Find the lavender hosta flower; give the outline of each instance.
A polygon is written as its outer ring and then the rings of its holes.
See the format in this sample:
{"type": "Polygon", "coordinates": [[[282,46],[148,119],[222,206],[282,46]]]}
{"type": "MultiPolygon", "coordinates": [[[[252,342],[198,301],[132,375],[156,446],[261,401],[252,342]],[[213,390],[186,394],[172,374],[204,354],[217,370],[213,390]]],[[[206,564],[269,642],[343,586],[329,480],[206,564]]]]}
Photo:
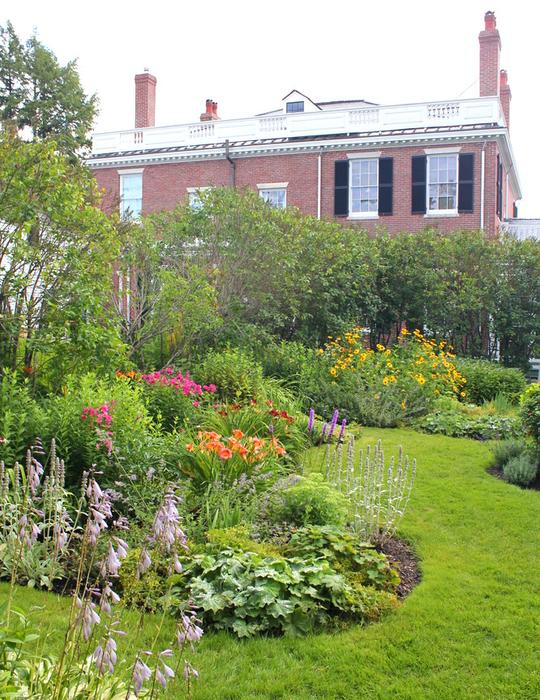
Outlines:
{"type": "Polygon", "coordinates": [[[146,475],[147,480],[151,481],[153,478],[155,474],[155,468],[151,467],[147,470],[146,475]]]}
{"type": "Polygon", "coordinates": [[[101,622],[101,618],[96,611],[96,604],[89,600],[82,601],[78,596],[76,599],[76,605],[80,611],[77,621],[81,624],[84,638],[87,642],[92,633],[93,627],[101,622]]]}
{"type": "Polygon", "coordinates": [[[339,415],[339,411],[336,409],[333,414],[328,433],[328,439],[329,441],[332,437],[336,427],[339,415]]]}
{"type": "Polygon", "coordinates": [[[185,681],[189,682],[190,678],[198,678],[199,674],[197,670],[187,661],[185,661],[184,666],[183,676],[185,681]]]}
{"type": "Polygon", "coordinates": [[[161,506],[156,515],[154,522],[150,541],[155,544],[159,544],[163,546],[166,552],[170,553],[174,545],[179,545],[187,550],[187,539],[183,531],[180,527],[180,519],[176,505],[178,498],[171,493],[167,493],[161,506]]]}
{"type": "Polygon", "coordinates": [[[44,472],[44,468],[36,459],[32,458],[32,459],[28,461],[28,474],[27,474],[29,486],[32,495],[35,495],[40,483],[40,479],[44,472]]]}
{"type": "Polygon", "coordinates": [[[307,429],[310,434],[313,430],[315,418],[315,411],[312,407],[309,412],[308,425],[307,429]]]}
{"type": "Polygon", "coordinates": [[[94,652],[92,656],[100,674],[104,675],[107,671],[112,674],[117,660],[116,648],[117,648],[116,642],[112,636],[109,636],[103,646],[99,645],[94,652]]]}
{"type": "Polygon", "coordinates": [[[156,679],[164,689],[166,688],[168,683],[171,678],[174,678],[175,674],[172,668],[167,665],[162,659],[156,669],[156,679]]]}
{"type": "Polygon", "coordinates": [[[275,432],[274,425],[272,424],[270,424],[268,428],[270,434],[273,434],[275,432]]]}
{"type": "MultiPolygon", "coordinates": [[[[138,696],[140,692],[145,681],[149,680],[152,676],[152,672],[146,663],[139,658],[137,658],[134,668],[132,680],[134,689],[135,695],[138,696]]],[[[148,655],[152,654],[148,651],[148,655]]]]}
{"type": "Polygon", "coordinates": [[[112,518],[111,502],[108,494],[102,491],[95,479],[91,478],[88,483],[86,491],[89,501],[89,516],[87,528],[90,543],[95,546],[101,532],[107,528],[107,519],[112,518]]]}
{"type": "Polygon", "coordinates": [[[65,547],[67,543],[69,538],[67,533],[60,523],[56,523],[53,527],[53,540],[55,544],[56,549],[61,550],[65,547]]]}
{"type": "Polygon", "coordinates": [[[181,649],[188,641],[191,646],[200,640],[204,632],[202,628],[197,624],[201,621],[196,617],[194,612],[188,614],[184,614],[181,616],[181,620],[177,628],[176,637],[178,645],[181,649]]]}
{"type": "Polygon", "coordinates": [[[139,561],[137,565],[137,576],[139,577],[143,575],[150,567],[152,563],[152,561],[148,551],[146,548],[142,548],[141,555],[139,561]]]}
{"type": "Polygon", "coordinates": [[[341,426],[338,438],[338,442],[340,442],[340,444],[343,440],[346,426],[346,419],[344,419],[341,424],[341,426]]]}
{"type": "Polygon", "coordinates": [[[120,601],[120,597],[111,587],[109,583],[106,583],[101,594],[101,598],[100,607],[102,611],[110,615],[112,611],[111,604],[115,604],[120,601]]]}
{"type": "Polygon", "coordinates": [[[36,542],[39,535],[39,529],[36,523],[29,519],[27,515],[23,514],[20,519],[18,524],[19,526],[19,537],[27,547],[31,547],[36,542]]]}

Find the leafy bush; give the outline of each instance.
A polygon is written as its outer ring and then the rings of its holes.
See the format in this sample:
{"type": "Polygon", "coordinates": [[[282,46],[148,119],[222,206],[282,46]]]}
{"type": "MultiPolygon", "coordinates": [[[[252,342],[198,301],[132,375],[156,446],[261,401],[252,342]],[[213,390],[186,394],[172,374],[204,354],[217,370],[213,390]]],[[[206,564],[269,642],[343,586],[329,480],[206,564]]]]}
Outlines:
{"type": "Polygon", "coordinates": [[[197,375],[208,385],[212,384],[217,386],[218,397],[226,401],[241,401],[254,398],[257,394],[262,382],[262,367],[254,361],[252,357],[242,350],[234,348],[229,348],[221,351],[212,351],[207,354],[197,371],[197,375]]]}
{"type": "Polygon", "coordinates": [[[184,576],[177,579],[176,594],[189,596],[205,623],[217,629],[227,630],[241,637],[250,637],[257,634],[272,633],[299,635],[330,623],[334,616],[365,621],[378,619],[384,611],[395,605],[395,596],[388,592],[350,582],[345,575],[336,572],[326,560],[313,557],[307,558],[267,556],[252,551],[240,552],[229,548],[217,553],[209,551],[194,556],[186,565],[184,576]]]}
{"type": "Polygon", "coordinates": [[[191,379],[188,372],[184,373],[171,367],[166,367],[162,370],[158,370],[147,374],[139,374],[135,372],[117,372],[115,376],[126,379],[139,382],[143,390],[143,398],[151,416],[169,431],[178,426],[182,427],[188,420],[198,414],[198,409],[205,405],[212,399],[217,387],[213,385],[206,385],[202,386],[191,379]]]}
{"type": "Polygon", "coordinates": [[[487,360],[458,358],[455,363],[457,368],[466,379],[466,401],[480,405],[486,401],[494,400],[499,395],[505,396],[515,404],[526,385],[525,375],[520,369],[510,368],[487,360]]]}
{"type": "Polygon", "coordinates": [[[281,523],[285,522],[299,527],[307,525],[338,525],[342,526],[346,523],[349,512],[349,505],[346,497],[324,481],[323,477],[318,473],[303,477],[294,475],[278,482],[274,486],[268,493],[265,499],[262,512],[262,517],[271,523],[281,523]]]}
{"type": "Polygon", "coordinates": [[[330,340],[325,349],[318,351],[331,362],[329,373],[337,383],[346,383],[349,392],[355,394],[355,419],[366,424],[388,427],[396,426],[400,421],[407,420],[426,413],[436,397],[444,394],[455,395],[463,394],[463,378],[452,362],[454,355],[448,350],[444,341],[439,343],[425,337],[417,329],[412,333],[403,328],[397,343],[390,348],[378,343],[375,350],[365,347],[361,329],[355,328],[341,336],[330,340]]]}
{"type": "Polygon", "coordinates": [[[520,415],[527,435],[530,436],[537,446],[540,446],[540,384],[531,384],[522,395],[520,403],[520,415]]]}
{"type": "Polygon", "coordinates": [[[8,464],[13,464],[17,461],[24,461],[25,452],[40,433],[43,416],[39,406],[30,395],[27,382],[18,381],[16,373],[5,369],[1,374],[0,383],[0,460],[8,464]]]}
{"type": "Polygon", "coordinates": [[[120,569],[120,584],[122,592],[122,602],[129,607],[135,607],[146,611],[155,612],[161,608],[162,599],[169,589],[167,566],[154,563],[145,573],[144,578],[140,576],[138,569],[141,559],[141,547],[130,549],[120,569]]]}
{"type": "Polygon", "coordinates": [[[252,552],[267,556],[279,556],[280,553],[278,547],[265,542],[260,542],[252,538],[249,528],[244,524],[238,526],[219,529],[212,529],[207,532],[208,550],[214,550],[218,552],[226,549],[230,549],[240,552],[252,552]]]}
{"type": "Polygon", "coordinates": [[[479,440],[505,440],[520,435],[520,426],[517,418],[492,416],[488,415],[471,416],[456,411],[431,413],[415,422],[415,427],[423,432],[435,434],[442,434],[452,437],[461,437],[479,440]]]}
{"type": "Polygon", "coordinates": [[[504,477],[511,483],[522,486],[528,486],[536,477],[538,469],[538,464],[534,456],[527,452],[517,456],[511,457],[503,467],[504,477]]]}
{"type": "Polygon", "coordinates": [[[82,471],[96,465],[111,479],[119,474],[126,476],[140,465],[146,470],[149,465],[158,461],[158,456],[149,449],[154,430],[150,416],[143,400],[141,387],[121,378],[99,379],[90,373],[79,378],[68,378],[63,395],[49,398],[44,402],[46,417],[44,424],[44,437],[48,441],[55,438],[59,453],[63,454],[66,465],[66,479],[68,484],[76,483],[80,478],[82,471]]]}

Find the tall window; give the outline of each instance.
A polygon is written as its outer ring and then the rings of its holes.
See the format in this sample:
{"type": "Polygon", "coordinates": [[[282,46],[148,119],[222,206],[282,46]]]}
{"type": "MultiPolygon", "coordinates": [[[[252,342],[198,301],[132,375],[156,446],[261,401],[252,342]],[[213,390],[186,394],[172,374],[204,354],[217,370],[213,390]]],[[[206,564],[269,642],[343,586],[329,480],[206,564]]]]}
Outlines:
{"type": "Polygon", "coordinates": [[[378,158],[371,158],[369,159],[352,159],[350,162],[350,186],[349,190],[350,194],[349,211],[350,214],[362,214],[366,216],[376,216],[378,212],[378,158]]]}
{"type": "Polygon", "coordinates": [[[450,154],[448,155],[432,155],[428,156],[427,180],[427,212],[457,212],[458,170],[458,154],[450,154]]]}
{"type": "Polygon", "coordinates": [[[126,218],[139,219],[142,211],[142,172],[136,173],[120,174],[120,211],[122,218],[126,218]]]}

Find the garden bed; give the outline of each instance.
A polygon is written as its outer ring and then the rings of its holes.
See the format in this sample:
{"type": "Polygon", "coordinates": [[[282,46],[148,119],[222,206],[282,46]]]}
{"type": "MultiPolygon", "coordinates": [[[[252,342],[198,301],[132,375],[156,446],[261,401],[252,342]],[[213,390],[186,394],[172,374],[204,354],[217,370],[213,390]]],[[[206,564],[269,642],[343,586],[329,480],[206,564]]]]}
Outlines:
{"type": "Polygon", "coordinates": [[[391,564],[397,568],[400,578],[400,583],[396,591],[399,599],[402,600],[408,596],[411,592],[421,581],[421,572],[418,558],[411,545],[405,541],[396,537],[392,537],[383,542],[376,548],[387,556],[391,564]]]}

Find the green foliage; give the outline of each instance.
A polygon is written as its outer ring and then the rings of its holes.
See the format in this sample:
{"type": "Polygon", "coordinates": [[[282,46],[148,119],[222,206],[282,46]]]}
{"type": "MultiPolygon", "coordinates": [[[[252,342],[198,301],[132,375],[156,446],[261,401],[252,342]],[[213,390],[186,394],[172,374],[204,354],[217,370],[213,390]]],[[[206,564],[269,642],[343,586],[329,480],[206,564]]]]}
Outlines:
{"type": "Polygon", "coordinates": [[[536,477],[538,469],[538,464],[534,456],[527,452],[525,452],[519,455],[511,457],[503,467],[504,477],[511,483],[523,486],[528,486],[536,477]]]}
{"type": "Polygon", "coordinates": [[[252,539],[250,531],[246,524],[219,529],[212,529],[208,531],[206,537],[210,546],[206,548],[210,551],[213,549],[217,552],[227,549],[231,549],[240,552],[251,552],[266,556],[278,556],[280,552],[276,546],[265,542],[260,542],[252,539]]]}
{"type": "Polygon", "coordinates": [[[105,472],[106,479],[126,478],[141,468],[146,469],[158,460],[153,447],[152,437],[155,430],[143,400],[141,388],[120,378],[98,379],[94,374],[87,374],[78,378],[68,377],[61,395],[47,398],[43,403],[46,414],[42,436],[48,441],[56,439],[59,453],[63,455],[66,466],[66,476],[68,484],[77,483],[83,470],[88,470],[94,465],[105,472]],[[105,423],[98,424],[96,420],[90,416],[83,418],[85,408],[97,408],[107,405],[112,421],[109,426],[105,423]]]}
{"type": "Polygon", "coordinates": [[[364,621],[376,619],[395,603],[395,597],[390,593],[350,583],[344,575],[336,572],[325,559],[269,556],[250,551],[241,552],[228,548],[216,554],[209,551],[195,556],[187,563],[184,575],[178,581],[175,594],[188,595],[200,612],[203,622],[217,629],[225,629],[242,638],[266,633],[299,635],[328,624],[336,617],[364,621]]]}
{"type": "Polygon", "coordinates": [[[527,435],[529,435],[537,446],[540,447],[540,384],[531,384],[522,395],[520,403],[520,414],[527,435]]]}
{"type": "Polygon", "coordinates": [[[3,273],[0,279],[0,355],[3,364],[13,369],[23,367],[48,388],[57,387],[67,373],[94,370],[110,371],[112,363],[122,362],[123,350],[110,315],[112,288],[111,266],[119,251],[119,235],[112,221],[98,208],[99,198],[91,173],[59,154],[54,143],[27,143],[10,136],[8,132],[0,132],[0,198],[3,204],[0,224],[0,262],[3,273]]]}
{"type": "Polygon", "coordinates": [[[451,437],[465,437],[477,440],[505,440],[520,435],[520,427],[519,422],[516,418],[485,415],[470,416],[456,410],[452,411],[430,413],[415,423],[415,427],[423,432],[447,435],[451,437]]]}
{"type": "Polygon", "coordinates": [[[400,581],[398,574],[390,565],[385,555],[376,551],[372,545],[359,542],[357,537],[342,529],[330,526],[313,526],[301,529],[294,533],[284,549],[285,556],[325,559],[335,570],[354,572],[354,579],[361,584],[375,587],[380,590],[388,590],[393,591],[399,585],[400,581]]]}
{"type": "Polygon", "coordinates": [[[324,481],[322,475],[315,474],[303,477],[294,475],[276,483],[267,495],[263,507],[263,518],[272,523],[281,523],[286,522],[297,526],[314,525],[334,525],[341,526],[345,524],[349,513],[349,505],[346,497],[324,481]]]}
{"type": "Polygon", "coordinates": [[[515,403],[525,388],[526,382],[524,373],[518,369],[506,367],[502,365],[484,360],[460,358],[456,362],[456,366],[467,380],[465,388],[467,401],[480,405],[484,402],[493,400],[498,396],[504,396],[515,403]]]}
{"type": "Polygon", "coordinates": [[[198,376],[207,384],[213,384],[217,386],[220,398],[226,401],[238,402],[255,397],[262,383],[262,368],[258,363],[254,362],[251,356],[237,348],[228,348],[221,351],[212,351],[207,354],[197,372],[198,376]]]}
{"type": "Polygon", "coordinates": [[[8,21],[5,27],[0,27],[0,120],[15,124],[19,129],[30,127],[35,138],[53,137],[64,152],[74,156],[82,147],[90,145],[89,135],[97,109],[97,96],[85,96],[78,73],[76,61],[70,61],[64,67],[59,63],[54,53],[40,42],[35,34],[24,45],[17,36],[12,24],[8,21]]]}
{"type": "Polygon", "coordinates": [[[15,372],[5,369],[0,378],[0,460],[9,465],[13,464],[17,461],[23,461],[26,451],[40,434],[42,418],[42,412],[37,404],[32,398],[29,391],[28,381],[19,381],[15,372]]]}
{"type": "Polygon", "coordinates": [[[119,579],[122,592],[121,600],[124,605],[155,613],[162,608],[163,599],[169,588],[168,577],[165,564],[155,564],[141,577],[138,573],[137,568],[140,561],[141,551],[140,547],[131,547],[128,552],[127,556],[123,562],[119,574],[119,579]]]}
{"type": "Polygon", "coordinates": [[[499,442],[498,441],[492,449],[494,466],[501,469],[512,459],[521,455],[526,449],[526,445],[524,441],[519,439],[512,439],[499,442]]]}

